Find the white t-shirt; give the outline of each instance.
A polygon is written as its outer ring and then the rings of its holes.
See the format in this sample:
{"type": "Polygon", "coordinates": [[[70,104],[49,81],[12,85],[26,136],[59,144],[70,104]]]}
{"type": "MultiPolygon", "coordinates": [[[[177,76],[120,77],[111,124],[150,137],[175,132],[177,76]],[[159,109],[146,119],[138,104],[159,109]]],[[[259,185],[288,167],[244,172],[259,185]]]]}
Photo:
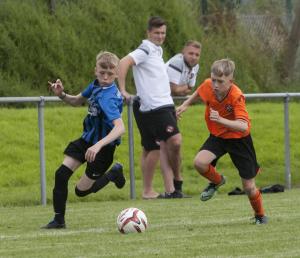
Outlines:
{"type": "Polygon", "coordinates": [[[140,108],[141,111],[148,111],[152,110],[157,109],[164,106],[170,106],[174,105],[171,95],[168,75],[165,66],[162,56],[163,55],[163,51],[161,47],[156,45],[148,40],[143,40],[141,45],[139,47],[129,54],[133,59],[135,63],[133,67],[133,74],[137,92],[137,94],[140,98],[141,105],[140,108]]]}
{"type": "Polygon", "coordinates": [[[169,60],[166,64],[167,71],[169,79],[169,81],[179,86],[182,85],[187,85],[190,87],[194,87],[196,82],[197,74],[199,70],[199,64],[198,64],[191,68],[188,67],[184,60],[183,55],[184,54],[177,54],[169,60]]]}

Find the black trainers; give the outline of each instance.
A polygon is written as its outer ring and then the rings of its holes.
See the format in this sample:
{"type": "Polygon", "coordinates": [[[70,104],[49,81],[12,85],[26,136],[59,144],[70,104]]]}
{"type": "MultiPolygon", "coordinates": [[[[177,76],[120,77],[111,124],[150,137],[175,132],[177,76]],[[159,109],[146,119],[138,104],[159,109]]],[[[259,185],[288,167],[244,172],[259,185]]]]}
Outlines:
{"type": "Polygon", "coordinates": [[[165,199],[166,193],[161,193],[155,198],[158,199],[165,199]]]}
{"type": "Polygon", "coordinates": [[[116,187],[120,189],[123,188],[126,182],[126,180],[123,174],[123,166],[119,163],[115,163],[107,174],[109,180],[115,183],[116,187]]]}
{"type": "Polygon", "coordinates": [[[64,223],[58,223],[58,222],[54,220],[50,222],[46,225],[40,228],[43,229],[64,229],[66,228],[66,224],[64,223]]]}
{"type": "Polygon", "coordinates": [[[209,183],[209,184],[203,191],[200,195],[201,202],[202,201],[206,201],[212,198],[215,194],[218,188],[226,183],[226,180],[224,176],[222,174],[222,179],[220,183],[219,184],[209,183]]]}
{"type": "Polygon", "coordinates": [[[174,198],[191,198],[192,196],[186,194],[181,191],[177,190],[176,189],[174,193],[172,194],[176,195],[172,197],[174,198]]]}
{"type": "Polygon", "coordinates": [[[183,195],[184,194],[180,191],[176,190],[172,193],[171,192],[172,198],[184,198],[183,195]]]}
{"type": "Polygon", "coordinates": [[[267,224],[268,222],[268,217],[266,216],[260,216],[256,215],[253,219],[254,219],[254,223],[252,223],[258,225],[267,224]]]}
{"type": "Polygon", "coordinates": [[[165,199],[180,198],[188,198],[190,197],[186,195],[181,192],[182,191],[175,190],[174,192],[170,193],[165,192],[164,194],[161,194],[156,198],[161,199],[165,199]]]}
{"type": "Polygon", "coordinates": [[[156,198],[159,199],[169,199],[173,198],[172,194],[174,193],[170,193],[164,192],[166,193],[158,194],[160,195],[156,198]]]}

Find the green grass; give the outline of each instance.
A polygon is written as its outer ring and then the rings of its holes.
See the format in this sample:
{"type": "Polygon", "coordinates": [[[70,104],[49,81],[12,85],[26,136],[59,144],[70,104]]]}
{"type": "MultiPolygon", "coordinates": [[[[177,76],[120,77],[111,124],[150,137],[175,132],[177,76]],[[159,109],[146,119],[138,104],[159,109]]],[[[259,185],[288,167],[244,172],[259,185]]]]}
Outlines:
{"type": "MultiPolygon", "coordinates": [[[[0,206],[25,205],[35,205],[40,203],[40,185],[38,139],[37,108],[18,109],[0,108],[0,179],[0,206]]],[[[248,103],[248,110],[252,120],[252,133],[259,161],[263,171],[257,178],[257,186],[265,186],[276,183],[285,184],[284,151],[283,103],[275,103],[261,102],[259,103],[248,103]]],[[[53,104],[47,104],[45,110],[45,142],[47,189],[47,203],[51,202],[54,175],[55,171],[62,161],[63,157],[62,152],[69,141],[80,136],[82,129],[82,122],[87,107],[75,108],[53,104]]],[[[193,167],[193,159],[199,148],[208,135],[203,118],[203,105],[198,105],[190,108],[184,115],[179,124],[183,136],[182,155],[182,167],[184,179],[184,189],[187,194],[196,195],[208,183],[196,173],[193,167]]],[[[290,111],[291,165],[292,184],[294,188],[299,186],[300,178],[298,171],[300,166],[299,129],[300,122],[299,109],[300,102],[290,102],[290,111]]],[[[227,184],[221,189],[221,193],[227,193],[240,184],[240,180],[236,170],[226,155],[218,165],[218,170],[227,177],[227,184]]],[[[130,190],[128,182],[123,192],[118,191],[112,187],[105,188],[101,195],[92,195],[82,201],[96,201],[128,199],[130,190]]],[[[135,126],[134,128],[135,157],[134,155],[137,198],[141,198],[142,184],[139,162],[141,149],[139,135],[135,126]]],[[[128,132],[123,136],[123,143],[117,148],[115,160],[124,164],[126,177],[129,178],[128,137],[128,132]]],[[[74,192],[74,185],[84,171],[84,165],[71,179],[69,185],[69,202],[75,202],[79,201],[74,192]]],[[[160,171],[157,170],[154,181],[154,185],[157,191],[164,192],[160,171]]],[[[127,125],[126,106],[123,119],[127,125]]]]}
{"type": "MultiPolygon", "coordinates": [[[[294,189],[283,193],[263,195],[266,212],[270,219],[269,224],[265,225],[250,225],[250,219],[253,215],[246,196],[230,196],[223,194],[218,195],[208,202],[201,202],[197,196],[190,199],[174,200],[161,200],[145,201],[141,200],[103,201],[83,203],[70,203],[67,208],[67,230],[43,230],[38,228],[48,222],[52,215],[52,207],[33,206],[29,207],[0,207],[0,257],[90,257],[164,257],[168,258],[177,257],[261,257],[265,258],[282,257],[299,257],[300,251],[300,210],[299,189],[294,189]],[[148,218],[149,228],[143,234],[135,234],[123,235],[118,232],[116,226],[116,217],[121,210],[128,207],[137,207],[144,210],[148,218]]],[[[126,190],[120,190],[124,196],[126,190]]],[[[97,195],[101,195],[100,191],[97,195]]]]}

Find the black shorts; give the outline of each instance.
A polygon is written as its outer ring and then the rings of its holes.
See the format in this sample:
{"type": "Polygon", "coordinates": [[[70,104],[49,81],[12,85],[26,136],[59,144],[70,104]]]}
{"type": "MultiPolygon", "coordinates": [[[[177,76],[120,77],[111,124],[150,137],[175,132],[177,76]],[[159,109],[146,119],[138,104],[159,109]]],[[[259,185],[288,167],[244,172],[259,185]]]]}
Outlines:
{"type": "Polygon", "coordinates": [[[141,144],[147,151],[156,150],[160,149],[159,142],[168,140],[170,137],[179,133],[179,128],[178,130],[176,115],[174,106],[165,107],[155,110],[147,112],[142,112],[139,110],[140,104],[138,98],[135,98],[133,102],[133,110],[135,118],[141,137],[141,144]]]}
{"type": "MultiPolygon", "coordinates": [[[[102,176],[108,169],[111,165],[113,161],[113,158],[116,146],[110,145],[106,145],[98,152],[93,162],[87,162],[87,166],[85,172],[88,177],[92,179],[96,179],[102,176]]],[[[80,138],[76,140],[69,143],[69,144],[64,151],[64,154],[73,158],[77,160],[82,163],[86,163],[85,154],[87,150],[87,149],[93,145],[92,143],[88,143],[81,138],[80,138]]]]}
{"type": "Polygon", "coordinates": [[[252,139],[250,134],[247,136],[242,138],[236,139],[225,139],[211,135],[209,137],[200,149],[201,150],[207,150],[215,154],[217,158],[210,165],[216,166],[218,159],[228,152],[232,161],[239,172],[240,177],[244,179],[249,179],[254,178],[259,170],[259,165],[257,162],[256,155],[252,139]]]}

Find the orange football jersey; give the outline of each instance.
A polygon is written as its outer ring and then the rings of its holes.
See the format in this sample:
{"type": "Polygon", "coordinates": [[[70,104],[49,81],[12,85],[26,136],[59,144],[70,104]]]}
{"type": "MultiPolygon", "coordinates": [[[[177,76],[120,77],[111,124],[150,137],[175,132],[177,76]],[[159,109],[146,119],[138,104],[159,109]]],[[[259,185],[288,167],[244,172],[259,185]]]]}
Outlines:
{"type": "Polygon", "coordinates": [[[202,100],[206,104],[205,117],[207,127],[211,134],[215,136],[227,139],[232,138],[241,138],[247,136],[250,132],[250,121],[246,107],[245,102],[245,98],[241,90],[233,83],[226,97],[220,102],[216,97],[212,87],[212,83],[211,79],[207,79],[198,87],[197,91],[202,100]],[[240,119],[247,121],[248,125],[248,130],[245,132],[235,131],[209,119],[210,109],[211,108],[218,111],[220,116],[229,120],[233,120],[240,119]]]}

